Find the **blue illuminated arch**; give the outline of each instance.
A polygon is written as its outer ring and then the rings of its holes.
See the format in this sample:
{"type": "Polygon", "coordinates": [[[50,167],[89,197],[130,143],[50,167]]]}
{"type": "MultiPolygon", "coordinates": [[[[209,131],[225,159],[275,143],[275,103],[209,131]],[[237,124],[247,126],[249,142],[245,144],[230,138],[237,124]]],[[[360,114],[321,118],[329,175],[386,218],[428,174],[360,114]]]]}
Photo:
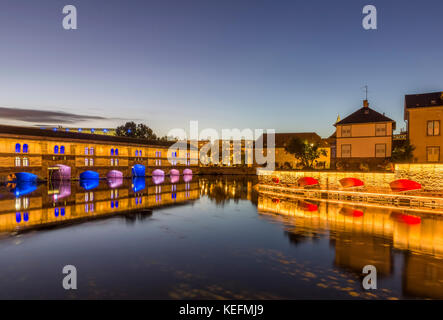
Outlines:
{"type": "Polygon", "coordinates": [[[58,154],[59,150],[59,146],[57,145],[55,146],[54,147],[54,154],[58,154]]]}
{"type": "Polygon", "coordinates": [[[24,144],[23,147],[23,153],[28,153],[28,144],[24,144]]]}
{"type": "Polygon", "coordinates": [[[21,146],[18,142],[15,146],[15,152],[18,153],[21,151],[21,146]]]}
{"type": "Polygon", "coordinates": [[[66,147],[62,146],[60,148],[60,154],[64,154],[65,152],[65,148],[66,147]]]}

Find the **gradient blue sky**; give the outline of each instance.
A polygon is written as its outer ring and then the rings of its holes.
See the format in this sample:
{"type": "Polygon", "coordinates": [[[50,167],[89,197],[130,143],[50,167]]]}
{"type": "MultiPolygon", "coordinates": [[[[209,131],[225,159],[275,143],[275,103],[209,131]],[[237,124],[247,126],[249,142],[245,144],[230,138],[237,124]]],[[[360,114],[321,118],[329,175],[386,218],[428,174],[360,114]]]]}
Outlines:
{"type": "MultiPolygon", "coordinates": [[[[402,0],[303,1],[217,0],[138,1],[134,0],[0,0],[0,107],[27,108],[102,116],[110,119],[77,122],[82,126],[114,126],[128,119],[145,122],[160,134],[166,134],[169,129],[177,127],[187,128],[190,120],[198,120],[200,128],[274,128],[278,132],[315,131],[324,136],[331,135],[337,114],[343,117],[360,107],[364,94],[363,85],[368,84],[371,107],[393,118],[399,128],[404,127],[403,110],[404,94],[443,91],[443,0],[406,1],[402,0]],[[62,7],[69,3],[78,8],[78,30],[68,32],[62,28],[62,7]],[[362,28],[362,7],[371,3],[378,8],[378,31],[367,31],[362,28]]],[[[3,119],[1,123],[14,123],[3,119]]]]}

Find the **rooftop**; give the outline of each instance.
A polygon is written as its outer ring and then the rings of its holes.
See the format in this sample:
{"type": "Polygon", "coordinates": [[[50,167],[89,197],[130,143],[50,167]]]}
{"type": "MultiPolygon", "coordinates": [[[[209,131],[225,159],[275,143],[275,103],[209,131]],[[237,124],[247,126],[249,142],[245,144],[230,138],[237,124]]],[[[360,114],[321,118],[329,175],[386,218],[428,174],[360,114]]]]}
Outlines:
{"type": "Polygon", "coordinates": [[[354,124],[370,123],[379,122],[394,122],[395,125],[395,121],[384,115],[372,109],[368,106],[365,106],[333,125],[354,124]]]}
{"type": "Polygon", "coordinates": [[[57,138],[60,139],[69,139],[80,140],[95,141],[115,143],[119,143],[138,144],[145,145],[168,146],[172,145],[175,142],[166,142],[154,140],[149,140],[126,137],[122,137],[107,135],[93,134],[52,130],[28,127],[11,126],[5,125],[0,125],[0,134],[7,134],[20,136],[57,138]]]}
{"type": "Polygon", "coordinates": [[[434,93],[415,94],[405,95],[405,107],[408,108],[429,107],[438,106],[443,106],[443,92],[432,92],[434,93]]]}

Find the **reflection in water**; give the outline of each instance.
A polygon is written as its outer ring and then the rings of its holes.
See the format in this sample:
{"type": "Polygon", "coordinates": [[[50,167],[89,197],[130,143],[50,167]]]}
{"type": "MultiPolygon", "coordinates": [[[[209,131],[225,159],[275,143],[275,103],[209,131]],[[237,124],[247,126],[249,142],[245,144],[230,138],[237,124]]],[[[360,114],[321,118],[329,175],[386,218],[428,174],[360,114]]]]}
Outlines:
{"type": "Polygon", "coordinates": [[[106,180],[92,179],[81,179],[78,184],[74,182],[55,180],[39,186],[35,183],[27,183],[23,182],[9,186],[9,191],[0,197],[0,232],[7,232],[18,231],[81,219],[94,218],[124,212],[139,211],[143,209],[171,203],[171,196],[160,196],[166,194],[174,194],[173,202],[182,202],[198,198],[198,180],[191,182],[180,181],[173,185],[162,185],[162,191],[156,190],[154,185],[146,187],[146,178],[123,179],[114,177],[106,180]]]}
{"type": "Polygon", "coordinates": [[[14,185],[0,187],[0,252],[6,255],[0,261],[0,284],[4,289],[0,297],[23,297],[24,292],[31,297],[67,297],[58,287],[46,290],[54,269],[68,260],[87,271],[88,279],[78,297],[95,297],[248,299],[273,298],[438,298],[443,299],[443,217],[428,213],[385,209],[381,207],[354,206],[302,199],[291,200],[259,194],[253,189],[257,178],[226,176],[181,176],[177,178],[161,176],[157,178],[111,179],[69,183],[61,181],[18,188],[14,185]],[[379,289],[369,292],[361,288],[362,267],[369,264],[375,265],[378,271],[379,289]]]}
{"type": "Polygon", "coordinates": [[[388,277],[393,275],[396,267],[403,267],[403,295],[410,297],[426,297],[443,299],[443,217],[426,212],[412,214],[406,211],[394,211],[376,207],[357,207],[346,206],[324,202],[315,205],[317,210],[311,210],[313,205],[301,200],[297,201],[283,200],[260,195],[258,203],[258,209],[260,214],[283,223],[288,239],[295,245],[323,237],[328,237],[335,251],[334,264],[360,276],[363,266],[370,264],[376,266],[379,277],[388,277]],[[403,266],[393,258],[395,250],[400,251],[404,261],[403,266]]]}
{"type": "Polygon", "coordinates": [[[257,201],[257,196],[256,192],[253,192],[253,186],[256,180],[249,177],[222,176],[221,177],[201,178],[200,183],[201,194],[209,196],[209,198],[217,204],[222,205],[232,199],[236,202],[239,200],[249,200],[256,205],[257,201]]]}

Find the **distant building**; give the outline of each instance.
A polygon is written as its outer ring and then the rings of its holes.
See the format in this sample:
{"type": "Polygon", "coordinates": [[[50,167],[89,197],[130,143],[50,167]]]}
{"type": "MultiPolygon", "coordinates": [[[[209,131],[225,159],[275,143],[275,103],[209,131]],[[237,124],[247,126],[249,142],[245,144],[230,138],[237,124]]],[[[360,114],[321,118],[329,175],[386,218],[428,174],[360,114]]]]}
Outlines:
{"type": "Polygon", "coordinates": [[[443,117],[443,92],[434,92],[432,93],[405,95],[405,111],[404,116],[407,123],[407,129],[409,141],[415,148],[413,161],[417,163],[437,163],[443,161],[441,154],[443,147],[443,139],[441,133],[441,124],[443,117]]]}
{"type": "MultiPolygon", "coordinates": [[[[331,146],[328,139],[322,139],[316,132],[301,132],[297,133],[275,133],[275,167],[278,169],[302,169],[301,166],[300,160],[296,159],[294,155],[286,152],[285,148],[293,138],[298,138],[309,143],[315,143],[320,145],[320,150],[324,150],[326,154],[319,157],[314,163],[314,168],[319,169],[329,169],[331,161],[331,146]]],[[[267,138],[267,134],[263,134],[259,139],[263,139],[263,146],[266,147],[267,138]]]]}
{"type": "Polygon", "coordinates": [[[337,167],[343,166],[347,169],[357,169],[366,164],[368,168],[375,168],[391,157],[392,149],[393,132],[396,126],[395,121],[380,113],[370,108],[367,100],[364,100],[363,107],[359,109],[355,112],[334,124],[336,128],[336,153],[337,167]]]}

